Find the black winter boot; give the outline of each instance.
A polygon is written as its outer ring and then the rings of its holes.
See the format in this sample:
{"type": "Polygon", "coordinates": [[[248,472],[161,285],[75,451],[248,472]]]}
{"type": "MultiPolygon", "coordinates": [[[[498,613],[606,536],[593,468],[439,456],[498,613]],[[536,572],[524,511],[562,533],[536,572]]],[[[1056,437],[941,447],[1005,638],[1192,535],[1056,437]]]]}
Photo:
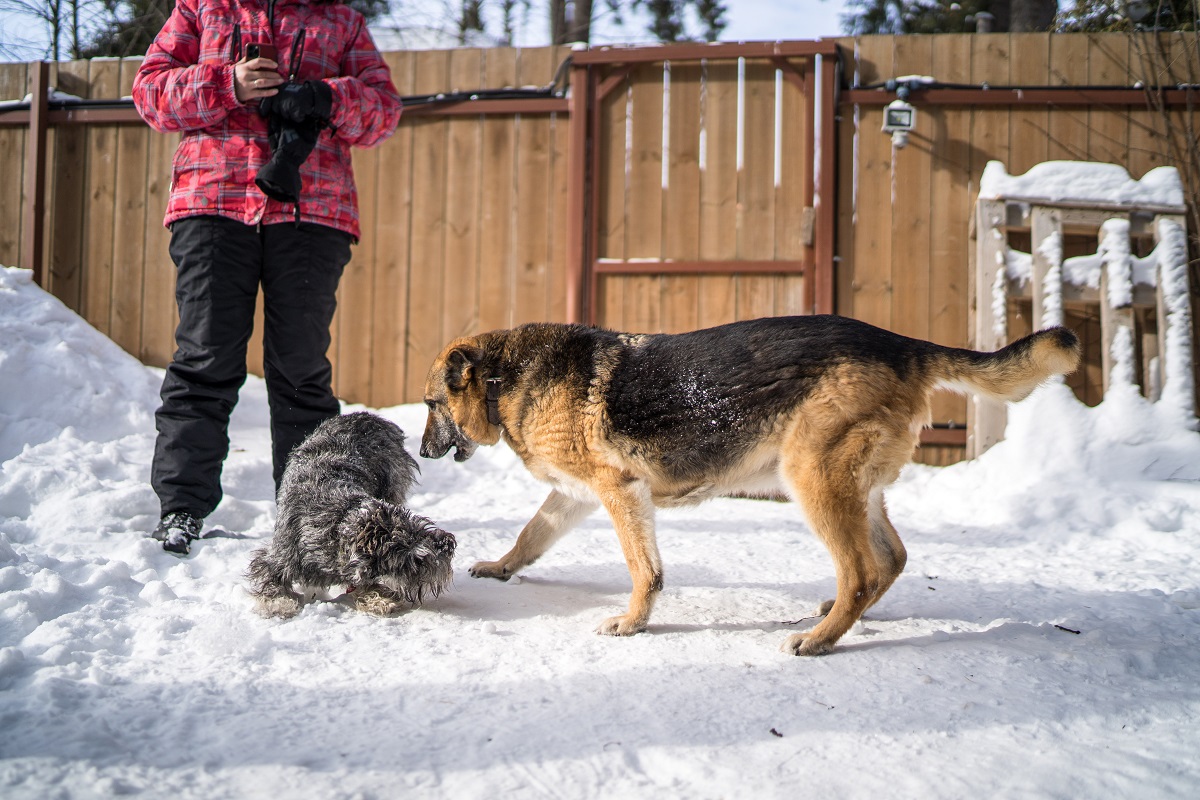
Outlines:
{"type": "Polygon", "coordinates": [[[164,515],[160,520],[152,535],[155,540],[163,541],[163,549],[174,554],[184,556],[189,554],[191,541],[200,537],[200,533],[203,524],[201,520],[187,512],[172,512],[164,515]]]}

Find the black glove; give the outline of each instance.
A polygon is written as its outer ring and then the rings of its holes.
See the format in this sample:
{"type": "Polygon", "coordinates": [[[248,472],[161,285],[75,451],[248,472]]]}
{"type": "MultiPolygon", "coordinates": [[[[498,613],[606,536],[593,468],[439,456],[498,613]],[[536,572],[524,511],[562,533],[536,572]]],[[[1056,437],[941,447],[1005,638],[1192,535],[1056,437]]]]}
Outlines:
{"type": "Polygon", "coordinates": [[[314,118],[304,122],[296,123],[273,114],[269,118],[269,130],[268,139],[271,151],[271,158],[256,174],[255,184],[270,198],[284,202],[298,203],[301,187],[300,167],[315,147],[324,124],[314,118]]]}
{"type": "Polygon", "coordinates": [[[333,97],[331,87],[322,80],[310,80],[302,83],[289,82],[280,86],[277,94],[264,98],[261,102],[261,113],[268,117],[277,115],[296,123],[301,123],[312,118],[326,124],[331,117],[333,97]]]}

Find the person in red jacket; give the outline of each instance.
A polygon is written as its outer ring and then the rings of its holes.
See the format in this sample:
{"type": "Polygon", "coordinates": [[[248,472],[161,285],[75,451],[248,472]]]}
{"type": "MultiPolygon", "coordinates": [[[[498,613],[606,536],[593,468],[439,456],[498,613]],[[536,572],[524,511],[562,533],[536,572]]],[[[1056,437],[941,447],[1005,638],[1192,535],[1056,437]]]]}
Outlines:
{"type": "Polygon", "coordinates": [[[133,99],[140,114],[155,130],[182,134],[173,162],[165,225],[171,229],[170,254],[177,268],[176,295],[180,319],[176,334],[177,349],[163,381],[151,482],[161,504],[161,519],[153,534],[168,551],[185,556],[221,497],[220,474],[229,446],[227,423],[246,375],[246,355],[260,286],[264,297],[264,367],[271,420],[273,471],[277,491],[289,452],[324,420],[339,413],[327,353],[337,285],[360,231],[350,146],[371,147],[391,135],[400,120],[401,101],[360,14],[335,0],[180,0],[150,47],[133,84],[133,99]]]}

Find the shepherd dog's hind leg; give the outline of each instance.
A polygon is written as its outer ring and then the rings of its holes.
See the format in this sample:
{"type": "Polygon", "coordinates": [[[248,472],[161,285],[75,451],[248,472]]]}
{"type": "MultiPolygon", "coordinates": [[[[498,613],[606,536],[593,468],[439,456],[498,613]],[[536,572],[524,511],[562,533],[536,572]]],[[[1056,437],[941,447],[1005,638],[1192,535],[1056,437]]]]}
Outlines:
{"type": "Polygon", "coordinates": [[[906,550],[898,534],[887,515],[882,486],[876,486],[870,493],[868,501],[868,519],[870,527],[870,540],[880,578],[878,590],[869,603],[868,608],[878,602],[902,573],[907,561],[906,550]]]}
{"type": "MultiPolygon", "coordinates": [[[[880,575],[882,579],[880,587],[868,607],[873,606],[887,591],[903,571],[907,560],[906,550],[898,534],[888,518],[883,498],[883,487],[876,487],[870,494],[868,502],[868,520],[870,527],[870,541],[880,575]]],[[[823,602],[818,611],[820,616],[828,615],[836,602],[831,599],[823,602]]]]}
{"type": "Polygon", "coordinates": [[[869,492],[862,482],[880,433],[872,424],[853,426],[835,440],[816,445],[805,442],[798,436],[789,444],[781,464],[784,476],[791,484],[815,532],[825,544],[834,562],[838,592],[824,619],[808,632],[790,636],[782,648],[799,656],[827,654],[895,577],[882,575],[874,547],[869,492]]]}
{"type": "Polygon", "coordinates": [[[559,539],[592,512],[600,504],[577,499],[554,489],[531,520],[525,525],[512,549],[497,561],[480,561],[470,568],[470,574],[475,577],[489,577],[506,581],[520,570],[533,563],[559,539]]]}

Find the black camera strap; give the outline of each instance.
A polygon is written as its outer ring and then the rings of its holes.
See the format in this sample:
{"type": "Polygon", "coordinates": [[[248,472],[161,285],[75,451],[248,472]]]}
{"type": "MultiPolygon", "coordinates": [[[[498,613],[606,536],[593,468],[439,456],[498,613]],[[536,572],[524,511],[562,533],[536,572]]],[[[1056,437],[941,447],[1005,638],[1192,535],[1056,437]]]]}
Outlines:
{"type": "Polygon", "coordinates": [[[296,35],[293,40],[293,46],[289,64],[289,81],[296,81],[302,60],[306,35],[306,24],[302,22],[296,35]]]}

